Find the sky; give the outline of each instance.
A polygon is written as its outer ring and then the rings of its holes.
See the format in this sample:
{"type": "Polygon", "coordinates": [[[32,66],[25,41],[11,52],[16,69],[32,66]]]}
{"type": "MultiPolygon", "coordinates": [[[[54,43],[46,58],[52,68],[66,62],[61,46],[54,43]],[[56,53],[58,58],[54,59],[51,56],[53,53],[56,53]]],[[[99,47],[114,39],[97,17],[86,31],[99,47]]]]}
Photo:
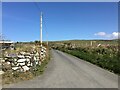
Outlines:
{"type": "Polygon", "coordinates": [[[3,2],[2,5],[2,30],[3,36],[5,39],[9,39],[13,41],[31,41],[40,40],[40,12],[43,12],[43,39],[44,41],[48,40],[52,41],[65,40],[72,40],[77,39],[82,40],[101,39],[116,39],[118,36],[118,3],[116,2],[75,2],[77,3],[69,2],[42,2],[3,2]]]}

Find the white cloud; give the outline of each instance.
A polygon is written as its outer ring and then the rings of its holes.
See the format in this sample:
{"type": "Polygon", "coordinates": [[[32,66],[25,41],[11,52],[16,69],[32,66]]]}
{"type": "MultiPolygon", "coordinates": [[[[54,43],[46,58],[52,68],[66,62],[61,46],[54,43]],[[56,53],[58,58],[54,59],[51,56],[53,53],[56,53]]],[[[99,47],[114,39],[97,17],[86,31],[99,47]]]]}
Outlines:
{"type": "Polygon", "coordinates": [[[113,38],[120,38],[120,32],[113,32],[112,35],[113,38]]]}
{"type": "Polygon", "coordinates": [[[107,34],[104,32],[99,32],[94,34],[97,36],[105,36],[107,34]]]}
{"type": "Polygon", "coordinates": [[[120,38],[120,32],[114,32],[110,34],[106,34],[105,32],[97,32],[99,33],[95,33],[94,35],[107,38],[110,39],[116,39],[120,38]]]}

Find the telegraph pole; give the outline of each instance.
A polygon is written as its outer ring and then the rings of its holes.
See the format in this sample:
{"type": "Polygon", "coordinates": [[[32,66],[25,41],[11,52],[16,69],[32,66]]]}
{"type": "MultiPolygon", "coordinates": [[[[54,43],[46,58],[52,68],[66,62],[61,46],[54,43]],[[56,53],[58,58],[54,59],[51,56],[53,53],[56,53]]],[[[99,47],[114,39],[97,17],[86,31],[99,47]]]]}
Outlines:
{"type": "Polygon", "coordinates": [[[41,48],[42,46],[42,13],[41,11],[40,22],[40,38],[41,48]]]}

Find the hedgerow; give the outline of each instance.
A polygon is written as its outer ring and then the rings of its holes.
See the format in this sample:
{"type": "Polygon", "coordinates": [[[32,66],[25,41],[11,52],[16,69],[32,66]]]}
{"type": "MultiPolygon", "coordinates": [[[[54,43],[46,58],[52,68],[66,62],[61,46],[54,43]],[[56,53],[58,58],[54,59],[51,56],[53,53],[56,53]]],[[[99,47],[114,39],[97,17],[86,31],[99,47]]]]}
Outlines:
{"type": "Polygon", "coordinates": [[[106,47],[108,48],[104,47],[97,47],[93,48],[89,47],[83,47],[85,48],[81,47],[72,49],[68,47],[68,48],[62,47],[58,47],[55,49],[57,49],[70,54],[75,56],[83,60],[85,60],[101,67],[117,74],[120,74],[120,60],[118,56],[119,56],[118,49],[117,45],[116,47],[112,46],[114,47],[106,47]]]}

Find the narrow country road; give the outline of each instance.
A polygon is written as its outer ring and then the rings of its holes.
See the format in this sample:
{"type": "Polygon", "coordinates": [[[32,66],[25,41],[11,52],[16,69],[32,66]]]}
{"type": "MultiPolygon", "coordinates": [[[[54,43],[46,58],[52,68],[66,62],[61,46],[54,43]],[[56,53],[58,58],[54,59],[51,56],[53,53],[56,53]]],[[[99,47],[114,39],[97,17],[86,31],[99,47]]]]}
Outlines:
{"type": "Polygon", "coordinates": [[[48,64],[46,69],[44,73],[44,74],[41,75],[31,80],[27,81],[23,81],[15,84],[11,84],[6,86],[3,86],[4,89],[4,87],[9,88],[118,88],[118,76],[106,70],[100,68],[90,63],[79,59],[73,56],[67,54],[60,51],[53,50],[51,51],[52,55],[52,58],[48,64]]]}

